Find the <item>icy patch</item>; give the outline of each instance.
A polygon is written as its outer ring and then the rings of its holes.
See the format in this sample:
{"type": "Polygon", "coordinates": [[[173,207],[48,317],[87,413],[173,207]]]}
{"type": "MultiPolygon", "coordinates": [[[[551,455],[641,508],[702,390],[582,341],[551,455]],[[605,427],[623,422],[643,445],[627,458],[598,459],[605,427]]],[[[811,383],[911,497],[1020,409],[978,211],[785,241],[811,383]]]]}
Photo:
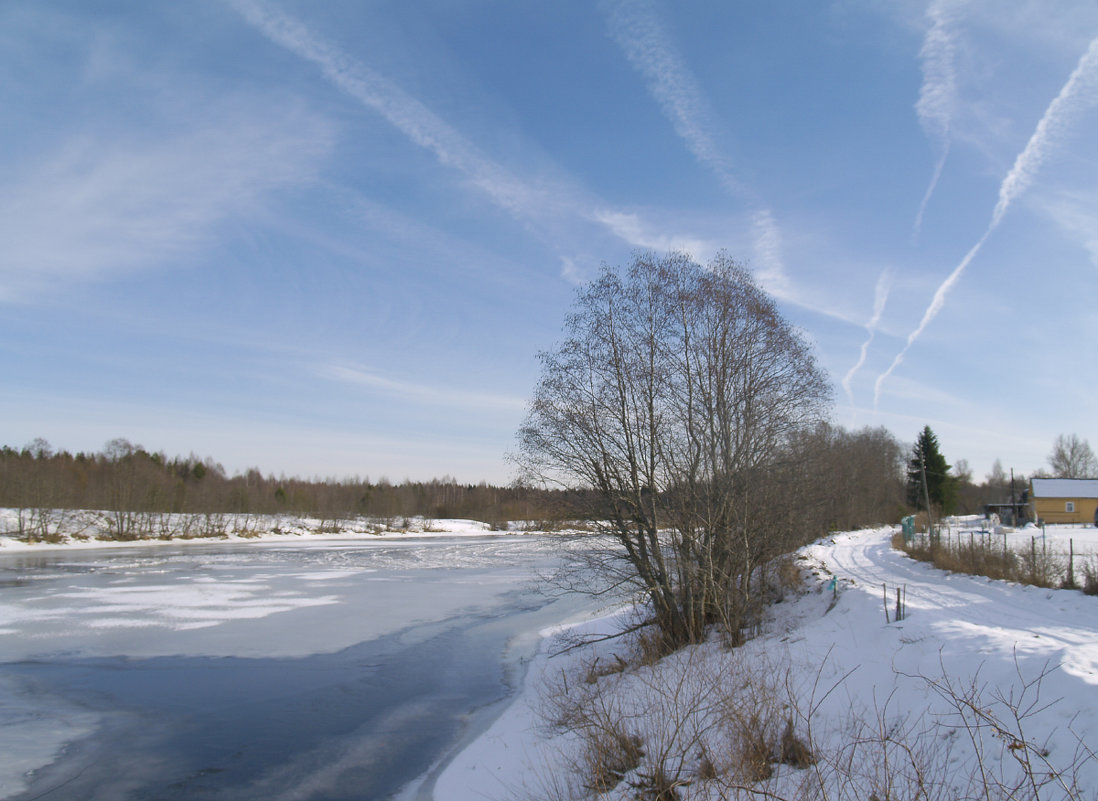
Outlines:
{"type": "Polygon", "coordinates": [[[0,676],[0,755],[0,798],[7,798],[27,789],[29,773],[52,763],[62,751],[66,744],[91,733],[96,729],[99,719],[95,714],[57,698],[31,692],[16,680],[0,676]]]}
{"type": "Polygon", "coordinates": [[[328,571],[294,574],[291,577],[307,581],[326,581],[349,578],[359,575],[363,571],[347,570],[332,570],[328,571]]]}
{"type": "Polygon", "coordinates": [[[537,575],[533,563],[552,563],[560,546],[556,537],[512,536],[503,537],[407,539],[369,542],[295,541],[291,548],[281,543],[232,543],[179,547],[149,544],[140,552],[116,549],[76,553],[62,549],[33,557],[17,556],[0,560],[20,582],[0,595],[0,628],[9,633],[8,660],[32,659],[70,651],[88,655],[296,655],[333,651],[398,630],[411,621],[430,619],[438,612],[437,596],[419,589],[427,584],[444,585],[456,608],[472,608],[488,589],[495,594],[523,588],[537,575]]]}
{"type": "Polygon", "coordinates": [[[95,629],[110,628],[147,628],[157,626],[157,622],[130,618],[100,618],[91,621],[86,624],[89,628],[95,629]]]}

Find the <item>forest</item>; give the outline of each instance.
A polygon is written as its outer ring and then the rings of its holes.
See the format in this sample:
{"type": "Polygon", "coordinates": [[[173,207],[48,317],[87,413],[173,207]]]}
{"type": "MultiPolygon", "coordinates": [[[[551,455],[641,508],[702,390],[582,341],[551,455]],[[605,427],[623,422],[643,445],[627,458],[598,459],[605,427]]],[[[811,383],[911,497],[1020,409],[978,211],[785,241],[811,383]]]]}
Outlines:
{"type": "MultiPolygon", "coordinates": [[[[450,478],[394,483],[358,478],[300,478],[263,474],[257,467],[230,476],[214,458],[168,456],[122,439],[111,440],[101,451],[92,453],[57,451],[41,438],[20,449],[5,446],[0,451],[0,507],[27,511],[68,510],[96,510],[104,513],[111,536],[122,540],[154,535],[155,515],[296,515],[326,521],[362,517],[386,521],[412,517],[476,519],[497,526],[511,520],[554,520],[567,492],[537,490],[521,486],[498,487],[484,483],[463,485],[450,478]]],[[[43,515],[27,514],[18,518],[38,521],[43,515]]],[[[38,534],[48,540],[49,531],[39,528],[38,534]]]]}
{"type": "MultiPolygon", "coordinates": [[[[578,488],[547,488],[516,482],[506,486],[460,483],[450,477],[394,482],[364,478],[311,478],[273,476],[255,468],[231,475],[212,457],[170,456],[118,438],[94,453],[59,451],[40,438],[20,448],[0,447],[0,507],[19,511],[9,535],[47,540],[55,538],[58,517],[65,511],[86,510],[100,514],[102,535],[121,540],[180,534],[186,527],[181,517],[237,515],[289,515],[313,518],[321,522],[361,518],[396,523],[411,517],[476,519],[499,529],[514,522],[550,529],[579,518],[592,519],[605,512],[604,503],[592,492],[578,488]],[[165,518],[177,516],[168,529],[165,518]]],[[[798,495],[796,526],[818,534],[875,522],[894,522],[906,513],[904,468],[908,450],[884,428],[866,428],[855,432],[824,423],[801,435],[781,469],[772,475],[772,491],[798,495]]]]}

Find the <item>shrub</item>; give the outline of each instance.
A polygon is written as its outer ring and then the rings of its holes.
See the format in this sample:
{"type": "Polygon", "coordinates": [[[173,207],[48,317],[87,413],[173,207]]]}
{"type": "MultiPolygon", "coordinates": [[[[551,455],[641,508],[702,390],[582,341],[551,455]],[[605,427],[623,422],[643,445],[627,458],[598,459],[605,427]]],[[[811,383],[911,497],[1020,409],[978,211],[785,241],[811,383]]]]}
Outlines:
{"type": "Polygon", "coordinates": [[[642,741],[638,736],[629,734],[620,728],[620,721],[605,727],[601,726],[589,729],[584,738],[585,749],[587,784],[588,789],[600,792],[606,792],[616,787],[627,774],[639,766],[644,755],[642,748],[642,741]]]}
{"type": "MultiPolygon", "coordinates": [[[[821,685],[824,668],[798,691],[794,667],[759,654],[751,658],[710,645],[683,649],[653,665],[630,664],[621,671],[601,672],[594,660],[579,663],[571,681],[563,671],[549,694],[558,694],[553,723],[568,756],[540,777],[541,797],[555,801],[585,798],[636,799],[640,801],[676,801],[685,795],[690,798],[852,801],[1055,798],[1077,801],[1094,797],[1085,786],[1098,756],[1080,740],[1075,753],[1063,752],[1055,765],[1049,747],[1030,736],[1029,728],[1057,702],[1043,702],[1041,686],[1050,668],[1028,677],[1018,665],[1017,682],[989,688],[975,676],[928,675],[895,673],[897,682],[915,684],[935,700],[933,711],[921,714],[891,708],[893,694],[868,709],[853,709],[833,719],[821,711],[824,701],[850,678],[851,672],[829,687],[821,685]]],[[[1098,564],[1092,562],[1086,570],[1098,585],[1098,564]]]]}
{"type": "Polygon", "coordinates": [[[1037,544],[1035,538],[1031,539],[1030,547],[1019,553],[986,535],[970,531],[967,540],[963,532],[954,538],[920,537],[906,544],[901,535],[893,535],[892,545],[914,559],[929,562],[937,568],[957,573],[985,576],[992,579],[1012,581],[1048,588],[1067,586],[1067,556],[1037,544]]]}
{"type": "Polygon", "coordinates": [[[1083,582],[1082,591],[1088,595],[1098,595],[1098,564],[1093,559],[1083,565],[1083,582]]]}

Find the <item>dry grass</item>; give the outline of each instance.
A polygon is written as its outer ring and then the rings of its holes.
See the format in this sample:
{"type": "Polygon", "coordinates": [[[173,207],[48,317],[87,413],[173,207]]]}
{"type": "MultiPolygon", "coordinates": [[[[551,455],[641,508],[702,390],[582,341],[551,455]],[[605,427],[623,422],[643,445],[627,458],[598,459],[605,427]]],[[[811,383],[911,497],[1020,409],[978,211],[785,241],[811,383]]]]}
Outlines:
{"type": "Polygon", "coordinates": [[[566,761],[573,776],[567,781],[558,776],[543,782],[543,797],[551,799],[601,797],[623,783],[629,788],[629,798],[656,801],[679,800],[687,787],[733,782],[748,785],[771,778],[778,763],[802,769],[816,762],[806,735],[799,735],[784,695],[780,672],[768,670],[750,676],[737,653],[721,650],[692,647],[655,662],[643,631],[631,638],[628,661],[617,654],[580,662],[571,672],[560,672],[543,688],[539,712],[543,722],[571,743],[566,761]]]}
{"type": "Polygon", "coordinates": [[[623,672],[628,668],[628,664],[620,655],[613,654],[609,660],[605,663],[600,665],[600,657],[595,658],[587,669],[584,681],[589,684],[595,684],[601,677],[623,672]]]}
{"type": "Polygon", "coordinates": [[[789,765],[798,769],[805,769],[816,763],[816,758],[809,746],[795,733],[793,721],[790,717],[787,722],[781,738],[779,760],[783,764],[789,765]]]}
{"type": "Polygon", "coordinates": [[[643,742],[639,736],[629,734],[616,727],[595,727],[584,741],[585,747],[585,758],[583,768],[587,788],[597,792],[606,792],[618,786],[628,773],[636,769],[644,756],[643,742]]]}
{"type": "Polygon", "coordinates": [[[797,559],[802,557],[785,556],[778,560],[777,572],[779,577],[780,585],[784,591],[795,591],[801,588],[804,584],[804,575],[802,569],[797,563],[797,559]]]}
{"type": "Polygon", "coordinates": [[[1088,595],[1098,595],[1098,562],[1093,558],[1083,565],[1083,580],[1082,591],[1088,595]]]}
{"type": "Polygon", "coordinates": [[[1034,702],[1045,674],[1019,678],[1016,688],[986,690],[974,679],[896,675],[898,681],[916,682],[944,702],[945,714],[917,714],[892,708],[891,695],[878,707],[842,720],[818,720],[823,703],[849,676],[823,687],[821,666],[813,686],[794,689],[790,667],[709,647],[691,647],[669,656],[655,666],[608,658],[615,670],[600,670],[596,659],[580,664],[572,674],[561,673],[542,695],[561,755],[541,778],[538,798],[556,801],[587,799],[662,801],[769,799],[777,801],[949,801],[956,799],[1054,798],[1077,801],[1094,797],[1078,785],[1083,768],[1096,760],[1094,752],[1082,745],[1068,765],[1052,766],[1048,751],[1027,737],[1027,726],[1050,705],[1034,702]],[[972,757],[954,753],[956,746],[969,740],[977,744],[972,757]]]}
{"type": "Polygon", "coordinates": [[[963,535],[944,541],[940,538],[917,537],[913,542],[905,542],[900,534],[893,535],[892,545],[914,559],[931,563],[936,567],[951,572],[985,576],[992,579],[1011,581],[1047,588],[1074,586],[1068,580],[1068,557],[1037,543],[1036,538],[1032,538],[1030,547],[1018,553],[1007,547],[1001,541],[972,531],[966,539],[963,535]]]}

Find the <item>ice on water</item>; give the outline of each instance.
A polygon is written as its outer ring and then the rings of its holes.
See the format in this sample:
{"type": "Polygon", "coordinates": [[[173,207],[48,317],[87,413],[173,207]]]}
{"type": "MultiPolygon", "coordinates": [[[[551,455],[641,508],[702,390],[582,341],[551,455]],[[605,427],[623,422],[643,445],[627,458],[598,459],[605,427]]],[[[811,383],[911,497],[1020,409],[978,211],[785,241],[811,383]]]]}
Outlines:
{"type": "MultiPolygon", "coordinates": [[[[269,543],[174,546],[153,545],[142,549],[67,551],[0,557],[0,570],[10,578],[0,601],[0,663],[114,657],[133,659],[170,657],[298,658],[334,652],[428,621],[441,620],[462,610],[479,609],[527,586],[552,548],[534,537],[515,537],[479,539],[269,543]]],[[[40,690],[19,676],[0,676],[0,799],[26,788],[25,773],[51,763],[66,745],[94,731],[102,722],[98,713],[40,690]]]]}

